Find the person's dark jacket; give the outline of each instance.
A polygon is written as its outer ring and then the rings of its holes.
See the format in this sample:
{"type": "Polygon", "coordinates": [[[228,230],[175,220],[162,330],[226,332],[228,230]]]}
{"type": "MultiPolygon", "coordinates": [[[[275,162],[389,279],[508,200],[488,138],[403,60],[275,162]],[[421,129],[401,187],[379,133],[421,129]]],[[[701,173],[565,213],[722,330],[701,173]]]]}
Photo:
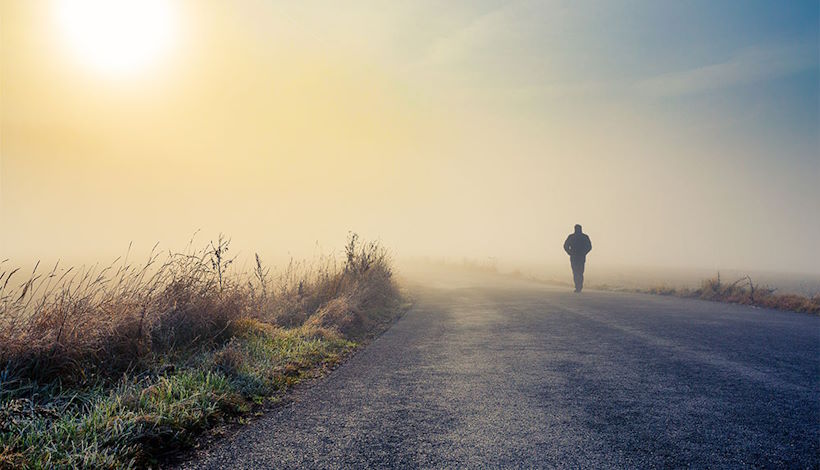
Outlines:
{"type": "Polygon", "coordinates": [[[585,259],[586,254],[591,251],[592,247],[589,237],[583,233],[572,233],[567,238],[564,244],[564,250],[569,254],[571,258],[578,259],[585,259]]]}

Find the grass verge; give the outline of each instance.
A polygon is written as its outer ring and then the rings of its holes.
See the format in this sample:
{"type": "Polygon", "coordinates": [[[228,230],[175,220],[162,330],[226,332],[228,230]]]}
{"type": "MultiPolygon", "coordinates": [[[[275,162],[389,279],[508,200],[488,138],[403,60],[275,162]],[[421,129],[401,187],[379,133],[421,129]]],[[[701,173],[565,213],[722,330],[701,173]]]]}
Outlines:
{"type": "MultiPolygon", "coordinates": [[[[758,285],[754,283],[751,277],[747,276],[730,283],[723,282],[719,274],[714,277],[702,281],[700,287],[694,289],[665,286],[658,286],[646,289],[635,289],[636,292],[698,299],[768,308],[780,310],[820,315],[820,295],[809,297],[793,294],[778,294],[775,289],[758,285]]],[[[605,290],[613,290],[603,286],[599,286],[605,290]]]]}
{"type": "MultiPolygon", "coordinates": [[[[328,258],[312,269],[291,267],[274,280],[257,257],[256,271],[249,277],[230,273],[225,255],[229,244],[219,241],[197,254],[170,255],[170,260],[154,268],[121,266],[112,276],[80,274],[80,281],[55,272],[41,278],[34,276],[16,288],[0,293],[0,468],[143,468],[156,463],[163,455],[191,446],[199,434],[216,425],[244,415],[257,406],[279,398],[291,385],[335,366],[364,339],[380,331],[399,313],[401,301],[385,251],[375,243],[361,244],[353,234],[340,264],[328,258]],[[42,284],[61,276],[57,287],[44,288],[42,284]],[[40,287],[39,297],[27,297],[40,287]]],[[[8,286],[9,272],[0,277],[0,285],[8,286]]]]}

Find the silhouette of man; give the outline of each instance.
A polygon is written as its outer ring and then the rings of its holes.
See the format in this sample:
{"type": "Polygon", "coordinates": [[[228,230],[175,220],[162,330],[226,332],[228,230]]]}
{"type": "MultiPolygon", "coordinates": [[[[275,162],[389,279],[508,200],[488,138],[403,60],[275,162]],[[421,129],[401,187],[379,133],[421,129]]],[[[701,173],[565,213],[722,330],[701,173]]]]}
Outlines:
{"type": "Polygon", "coordinates": [[[570,234],[567,238],[564,244],[564,250],[569,254],[572,268],[576,293],[581,291],[583,287],[585,262],[587,253],[591,251],[592,247],[590,239],[586,234],[582,233],[582,226],[576,223],[574,233],[570,234]]]}

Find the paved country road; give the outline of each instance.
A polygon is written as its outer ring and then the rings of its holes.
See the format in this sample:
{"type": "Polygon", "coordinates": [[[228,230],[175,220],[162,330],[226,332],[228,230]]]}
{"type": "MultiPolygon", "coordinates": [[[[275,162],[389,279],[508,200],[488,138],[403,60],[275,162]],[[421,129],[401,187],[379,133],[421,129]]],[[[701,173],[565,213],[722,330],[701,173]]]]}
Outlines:
{"type": "Polygon", "coordinates": [[[820,317],[669,297],[590,291],[577,295],[565,289],[499,279],[491,282],[457,283],[415,288],[415,306],[386,333],[321,382],[298,394],[294,403],[271,412],[182,465],[186,468],[440,468],[555,467],[578,468],[761,467],[818,468],[820,459],[820,317]]]}

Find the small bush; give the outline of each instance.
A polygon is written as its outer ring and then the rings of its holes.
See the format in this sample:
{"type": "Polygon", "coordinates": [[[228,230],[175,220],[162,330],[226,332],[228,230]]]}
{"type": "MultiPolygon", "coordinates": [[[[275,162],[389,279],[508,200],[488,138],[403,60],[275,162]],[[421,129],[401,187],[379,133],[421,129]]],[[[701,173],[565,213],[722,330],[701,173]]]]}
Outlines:
{"type": "Polygon", "coordinates": [[[307,324],[309,327],[318,328],[333,328],[337,330],[342,334],[346,336],[353,337],[360,335],[365,327],[362,317],[356,310],[356,302],[347,297],[342,297],[333,300],[324,305],[318,312],[311,317],[307,324]]]}
{"type": "Polygon", "coordinates": [[[230,328],[230,336],[243,339],[255,336],[274,336],[280,332],[280,329],[272,325],[253,318],[245,317],[232,322],[230,328]]]}

